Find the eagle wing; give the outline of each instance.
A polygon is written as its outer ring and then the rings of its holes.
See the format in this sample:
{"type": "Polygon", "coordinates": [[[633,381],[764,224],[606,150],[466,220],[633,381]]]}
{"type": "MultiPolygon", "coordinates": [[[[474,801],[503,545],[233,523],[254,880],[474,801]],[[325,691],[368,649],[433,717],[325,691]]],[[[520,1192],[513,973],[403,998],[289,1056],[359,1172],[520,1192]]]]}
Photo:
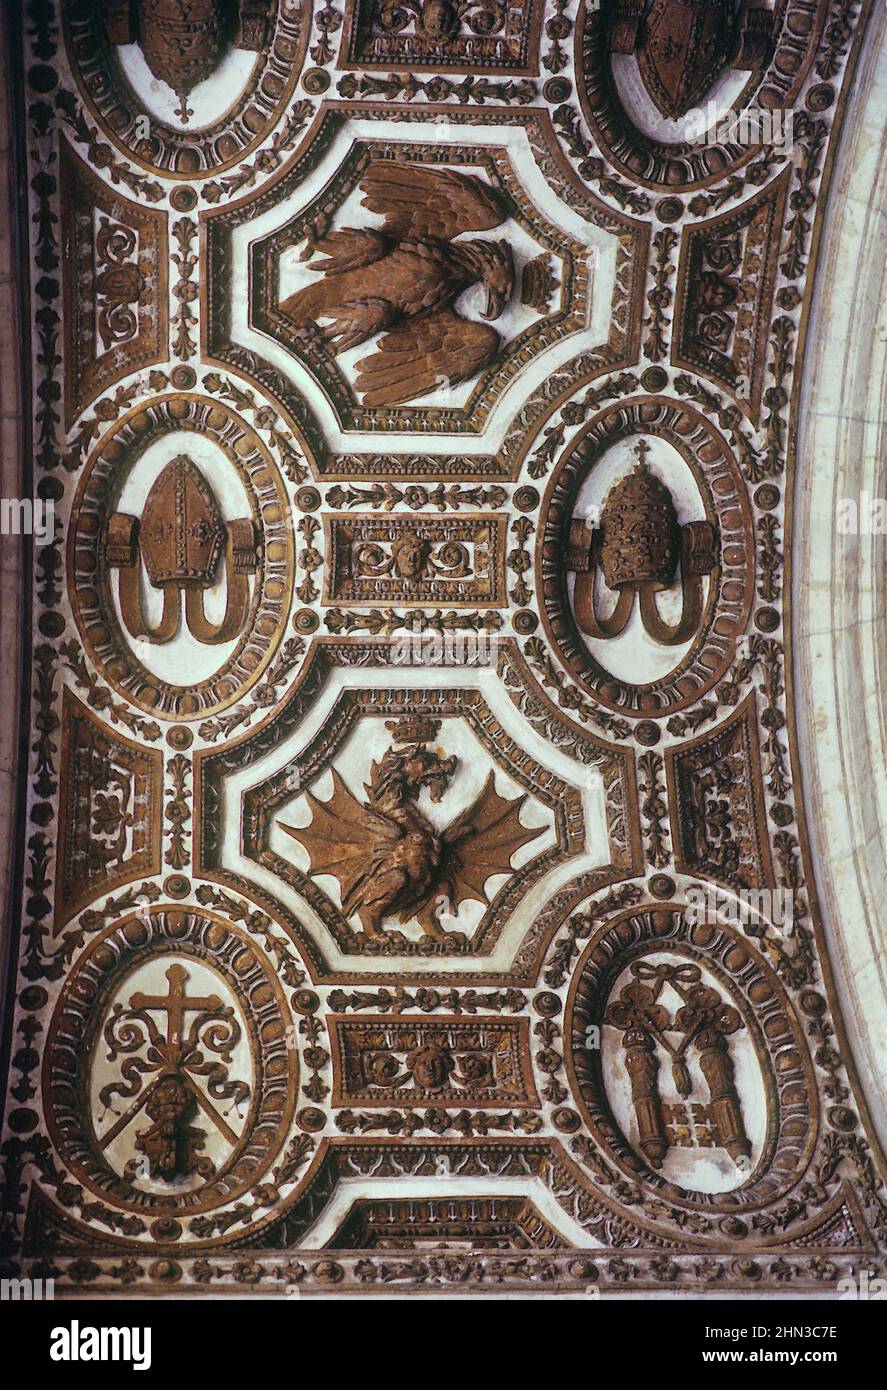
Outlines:
{"type": "Polygon", "coordinates": [[[309,856],[311,875],[330,874],[338,878],[343,902],[366,874],[380,851],[402,837],[400,828],[357,800],[333,767],[333,796],[325,802],[318,800],[309,789],[305,794],[313,816],[310,825],[303,827],[293,827],[279,821],[280,826],[304,847],[309,856]]]}
{"type": "Polygon", "coordinates": [[[357,362],[356,388],[366,406],[392,406],[426,395],[443,385],[454,386],[484,370],[495,357],[500,343],[499,333],[491,326],[464,319],[451,308],[420,318],[407,319],[399,323],[381,337],[374,352],[357,362]]]}
{"type": "Polygon", "coordinates": [[[363,206],[385,218],[382,231],[402,239],[425,236],[448,241],[460,232],[490,230],[503,223],[509,216],[497,192],[476,176],[418,165],[375,160],[370,164],[360,184],[363,206]]]}
{"type": "Polygon", "coordinates": [[[392,305],[377,292],[385,280],[380,278],[378,264],[389,254],[394,244],[390,238],[375,231],[363,231],[347,228],[331,234],[310,246],[310,255],[319,252],[324,256],[311,266],[320,276],[289,295],[280,305],[281,311],[298,329],[324,318],[333,320],[334,332],[326,334],[334,341],[336,353],[357,344],[383,329],[393,316],[392,305]]]}
{"type": "Polygon", "coordinates": [[[495,874],[511,872],[511,860],[517,850],[543,833],[544,827],[527,828],[520,823],[519,813],[527,798],[523,795],[513,799],[500,797],[495,788],[495,774],[491,769],[478,796],[451,824],[442,836],[447,849],[446,872],[452,908],[455,912],[463,899],[486,900],[485,887],[487,880],[495,874]]]}
{"type": "Polygon", "coordinates": [[[318,252],[326,258],[310,267],[329,275],[334,275],[368,266],[381,259],[393,249],[394,242],[391,238],[373,229],[344,228],[329,233],[324,237],[309,245],[301,259],[312,259],[318,252]]]}

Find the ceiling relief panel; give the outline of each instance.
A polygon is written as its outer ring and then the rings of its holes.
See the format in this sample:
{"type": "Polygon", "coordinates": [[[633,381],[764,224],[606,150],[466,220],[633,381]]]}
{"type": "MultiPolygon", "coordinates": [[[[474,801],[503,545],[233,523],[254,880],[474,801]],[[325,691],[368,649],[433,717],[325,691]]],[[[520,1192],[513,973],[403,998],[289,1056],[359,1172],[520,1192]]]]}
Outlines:
{"type": "MultiPolygon", "coordinates": [[[[616,0],[611,3],[580,3],[577,14],[575,59],[580,103],[595,139],[613,166],[631,180],[661,192],[681,192],[730,177],[762,183],[781,161],[760,115],[793,111],[815,61],[818,76],[833,77],[837,35],[823,34],[829,7],[821,0],[780,0],[774,5],[717,0],[705,6],[656,0],[650,7],[616,0]],[[732,118],[753,112],[744,137],[732,118]]],[[[834,89],[823,81],[808,86],[807,110],[825,109],[834,100],[834,89]]],[[[567,128],[569,108],[556,114],[567,128]]]]}
{"type": "Polygon", "coordinates": [[[547,634],[579,678],[603,700],[633,713],[670,711],[703,694],[723,675],[746,623],[753,590],[752,524],[746,491],[728,444],[695,410],[668,400],[639,397],[626,406],[608,408],[585,428],[553,469],[543,506],[544,524],[537,541],[537,564],[547,634]]]}
{"type": "Polygon", "coordinates": [[[865,17],[853,3],[787,0],[762,5],[481,0],[116,0],[26,4],[16,34],[27,91],[19,117],[30,433],[26,476],[53,515],[30,569],[16,858],[0,1232],[3,1265],[53,1276],[58,1295],[262,1294],[296,1283],[312,1292],[777,1293],[831,1292],[841,1276],[883,1269],[887,1230],[884,1171],[843,1031],[806,838],[792,658],[790,492],[815,460],[797,456],[798,384],[827,181],[865,17]]]}
{"type": "MultiPolygon", "coordinates": [[[[310,24],[310,7],[291,0],[168,0],[163,6],[146,0],[77,0],[61,7],[67,53],[77,91],[64,94],[66,115],[87,130],[89,117],[122,154],[153,173],[185,179],[221,171],[250,154],[284,117],[292,116],[292,97],[304,58],[310,24]]],[[[161,184],[143,179],[141,188],[151,200],[165,197],[161,184]]]]}
{"type": "Polygon", "coordinates": [[[472,685],[453,685],[457,667],[437,669],[438,687],[420,670],[409,672],[410,687],[384,685],[395,673],[402,682],[409,674],[390,665],[392,653],[343,645],[321,649],[277,715],[225,747],[197,754],[195,791],[200,810],[199,864],[208,875],[257,895],[290,920],[303,941],[316,979],[332,970],[377,975],[379,959],[442,956],[463,976],[481,957],[518,979],[553,927],[594,885],[620,878],[637,847],[625,836],[632,795],[626,760],[585,738],[557,750],[521,722],[509,700],[488,704],[489,672],[477,667],[472,685]],[[370,659],[382,664],[371,687],[353,685],[370,659]],[[215,830],[233,818],[242,822],[239,843],[215,830]]]}
{"type": "Polygon", "coordinates": [[[509,0],[476,0],[436,3],[425,0],[412,0],[404,6],[384,0],[348,0],[339,61],[341,67],[358,69],[427,67],[440,72],[470,71],[475,68],[532,77],[538,72],[540,30],[545,6],[537,0],[521,6],[509,0]]]}
{"type": "Polygon", "coordinates": [[[297,1055],[287,1044],[283,989],[264,951],[230,924],[200,913],[160,909],[125,918],[99,935],[65,984],[50,1027],[44,1084],[53,1135],[74,1172],[97,1197],[118,1210],[108,1225],[135,1233],[153,1219],[167,1239],[176,1237],[178,1213],[205,1211],[253,1188],[274,1157],[280,1158],[297,1088],[297,1055]]]}
{"type": "Polygon", "coordinates": [[[77,156],[66,139],[60,141],[60,188],[65,312],[70,331],[65,372],[65,417],[68,425],[108,387],[136,368],[164,361],[168,354],[167,221],[160,211],[139,205],[111,190],[77,156]],[[92,287],[88,296],[82,292],[86,284],[92,287]]]}
{"type": "Polygon", "coordinates": [[[63,694],[61,740],[66,753],[60,790],[58,851],[60,870],[55,908],[56,928],[66,924],[84,904],[91,902],[98,889],[132,881],[138,876],[160,872],[163,759],[160,751],[127,739],[110,729],[68,689],[63,694]]]}
{"type": "MultiPolygon", "coordinates": [[[[378,147],[356,148],[340,181],[340,208],[331,209],[329,194],[278,235],[259,240],[253,251],[253,321],[313,368],[328,397],[350,401],[349,422],[372,425],[371,408],[393,407],[446,392],[446,410],[454,388],[476,381],[480,394],[498,395],[515,368],[507,369],[518,353],[526,361],[542,348],[587,325],[590,291],[586,249],[581,243],[563,246],[537,215],[523,225],[495,187],[515,174],[506,162],[496,182],[489,184],[477,174],[418,163],[408,146],[385,148],[386,159],[372,157],[378,147]],[[558,308],[562,311],[550,320],[549,302],[560,288],[558,308]],[[353,190],[363,195],[351,216],[346,210],[353,190]],[[495,362],[509,375],[490,380],[488,370],[495,362]],[[484,239],[466,235],[475,231],[509,232],[484,239]],[[341,358],[341,371],[334,375],[332,358],[341,358]],[[354,358],[353,349],[374,348],[354,358]],[[299,258],[287,253],[302,245],[299,258]]],[[[471,420],[473,391],[466,398],[464,413],[471,420]]]]}
{"type": "Polygon", "coordinates": [[[660,909],[624,919],[587,952],[577,977],[572,1025],[574,1078],[591,1120],[619,1166],[654,1186],[665,1184],[675,1200],[718,1206],[718,1199],[731,1194],[723,1210],[736,1210],[775,1196],[808,1154],[815,1136],[816,1118],[809,1093],[810,1057],[775,976],[754,947],[724,927],[689,927],[677,911],[660,909]],[[582,1043],[593,1026],[603,1031],[602,1046],[594,1052],[582,1043]],[[762,1092],[775,1098],[768,1109],[760,1109],[762,1092]]]}
{"type": "MultiPolygon", "coordinates": [[[[496,120],[447,108],[446,122],[458,123],[457,142],[441,141],[434,115],[410,106],[393,116],[382,106],[325,102],[296,159],[260,188],[201,217],[207,260],[215,269],[202,287],[204,348],[209,358],[257,381],[276,396],[305,436],[306,452],[317,474],[419,472],[420,460],[381,463],[376,451],[387,448],[402,456],[404,436],[424,437],[469,436],[461,469],[507,475],[510,462],[549,411],[551,398],[615,365],[635,360],[640,313],[636,249],[648,236],[646,227],[601,206],[573,176],[536,111],[500,112],[496,120]],[[369,445],[374,452],[361,460],[349,456],[369,445]],[[236,294],[220,292],[230,275],[236,294]]],[[[447,471],[431,457],[422,471],[447,471]]]]}
{"type": "Polygon", "coordinates": [[[257,437],[228,407],[197,396],[166,396],[131,411],[105,435],[83,471],[73,508],[68,557],[72,604],[84,644],[112,683],[143,708],[173,719],[230,703],[260,675],[279,645],[293,586],[294,548],[288,503],[275,462],[257,437]]]}

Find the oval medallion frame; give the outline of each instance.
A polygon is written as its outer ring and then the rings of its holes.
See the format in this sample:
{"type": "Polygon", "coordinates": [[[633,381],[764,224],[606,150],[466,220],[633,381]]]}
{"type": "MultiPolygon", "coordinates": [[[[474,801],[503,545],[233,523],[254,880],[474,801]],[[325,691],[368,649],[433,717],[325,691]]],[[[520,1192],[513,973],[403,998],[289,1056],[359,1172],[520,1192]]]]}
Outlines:
{"type": "Polygon", "coordinates": [[[777,976],[748,940],[726,925],[693,924],[684,919],[681,906],[628,910],[595,933],[576,966],[565,1010],[566,1070],[576,1103],[596,1142],[632,1181],[645,1184],[657,1198],[687,1206],[719,1209],[730,1214],[766,1206],[781,1198],[805,1171],[816,1144],[819,1123],[817,1091],[813,1065],[800,1023],[777,976]],[[697,964],[715,980],[740,1014],[753,1043],[765,1089],[767,1124],[763,1151],[753,1171],[732,1189],[718,1192],[697,1191],[673,1185],[649,1166],[620,1130],[609,1103],[602,1073],[602,1051],[586,1046],[588,1031],[593,1025],[602,1031],[604,1014],[618,977],[633,960],[669,952],[680,962],[697,964]]]}
{"type": "MultiPolygon", "coordinates": [[[[705,187],[736,173],[763,151],[763,143],[741,144],[734,141],[666,142],[648,136],[635,123],[619,97],[613,75],[607,43],[606,11],[580,3],[577,19],[574,56],[580,107],[597,143],[615,167],[631,181],[663,193],[679,193],[705,187]]],[[[811,67],[828,9],[828,0],[777,0],[774,50],[764,72],[750,76],[730,108],[740,112],[752,107],[767,111],[791,109],[811,67]]]]}
{"type": "Polygon", "coordinates": [[[297,1097],[298,1063],[295,1049],[287,1044],[289,1016],[282,988],[270,958],[238,928],[213,912],[158,906],[129,915],[104,930],[89,946],[66,978],[49,1026],[43,1076],[43,1097],[48,1129],[59,1154],[77,1178],[100,1198],[152,1217],[195,1215],[234,1200],[254,1188],[282,1148],[291,1125],[297,1097]],[[241,1019],[246,1031],[253,1064],[253,1094],[241,1137],[224,1164],[202,1186],[170,1196],[134,1188],[105,1161],[91,1122],[90,1071],[93,1053],[114,994],[133,971],[150,959],[165,957],[198,961],[219,975],[238,1003],[241,1019]]]}
{"type": "Polygon", "coordinates": [[[200,395],[165,396],[128,412],[100,441],[90,456],[77,489],[68,532],[67,575],[72,608],[81,638],[93,661],[116,690],[144,710],[170,721],[188,719],[219,711],[243,696],[260,676],[272,658],[285,627],[294,583],[295,548],[288,497],[272,455],[254,432],[228,407],[200,395]],[[142,453],[165,434],[189,430],[210,438],[231,463],[243,486],[264,545],[249,613],[232,654],[209,678],[182,687],[156,676],[137,659],[115,613],[108,566],[98,546],[126,478],[142,453]]]}
{"type": "Polygon", "coordinates": [[[630,717],[666,716],[702,697],[723,675],[731,663],[737,641],[747,625],[754,594],[754,533],[750,506],[740,470],[723,436],[697,410],[662,397],[646,397],[600,411],[577,435],[556,465],[543,500],[536,549],[536,571],[540,588],[540,607],[547,639],[582,687],[611,709],[630,717]],[[646,683],[633,684],[616,677],[596,660],[582,639],[568,598],[566,560],[569,528],[579,491],[597,462],[614,443],[638,435],[661,437],[679,453],[692,473],[709,521],[716,522],[720,533],[719,563],[712,572],[708,597],[697,634],[689,650],[668,674],[646,683]]]}
{"type": "Polygon", "coordinates": [[[289,8],[284,0],[278,0],[272,36],[265,50],[258,52],[251,76],[229,107],[209,126],[189,131],[169,126],[144,107],[123,72],[113,44],[108,41],[103,24],[101,0],[80,0],[73,6],[63,5],[63,24],[67,54],[82,99],[105,136],[126,156],[148,171],[169,178],[185,180],[221,173],[249,155],[271,131],[287,108],[303,67],[310,33],[311,7],[289,8]],[[139,136],[140,119],[149,117],[151,135],[139,136]]]}

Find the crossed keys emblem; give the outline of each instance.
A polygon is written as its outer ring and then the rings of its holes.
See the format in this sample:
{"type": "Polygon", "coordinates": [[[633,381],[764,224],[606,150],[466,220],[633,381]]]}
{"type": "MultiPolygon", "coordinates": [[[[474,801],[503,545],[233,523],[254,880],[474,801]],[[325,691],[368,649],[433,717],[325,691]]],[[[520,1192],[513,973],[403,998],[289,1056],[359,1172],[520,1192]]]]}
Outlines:
{"type": "MultiPolygon", "coordinates": [[[[227,1113],[247,1099],[251,1089],[245,1081],[229,1079],[228,1066],[242,1034],[233,1009],[214,994],[205,996],[187,995],[188,972],[175,963],[166,971],[167,995],[132,994],[127,1007],[117,1002],[104,1030],[109,1062],[123,1054],[127,1057],[120,1067],[121,1078],[103,1087],[98,1099],[119,1117],[100,1141],[104,1150],[144,1111],[153,1123],[148,1129],[136,1133],[134,1147],[147,1158],[150,1175],[169,1181],[196,1173],[205,1179],[216,1171],[212,1160],[202,1153],[207,1132],[191,1122],[201,1111],[232,1148],[240,1139],[213,1101],[231,1101],[227,1113]],[[120,1114],[110,1103],[115,1097],[134,1098],[129,1108],[120,1114]],[[153,1015],[158,1011],[166,1015],[165,1033],[160,1030],[153,1015]]],[[[131,1181],[139,1173],[139,1160],[128,1162],[125,1176],[131,1181]]]]}
{"type": "Polygon", "coordinates": [[[672,1144],[683,1141],[666,1122],[666,1112],[674,1108],[663,1105],[659,1088],[660,1063],[655,1050],[657,1043],[671,1060],[673,1085],[683,1101],[691,1097],[694,1088],[687,1062],[691,1047],[696,1049],[709,1092],[709,1105],[693,1107],[698,1120],[709,1126],[718,1146],[726,1149],[740,1170],[748,1167],[752,1147],[746,1135],[727,1037],[744,1026],[740,1013],[712,988],[701,982],[700,968],[692,964],[653,963],[641,960],[631,964],[632,981],[624,986],[618,999],[609,1006],[604,1020],[623,1032],[623,1047],[639,1129],[641,1149],[654,1168],[660,1168],[672,1144]],[[685,1002],[674,1014],[659,1000],[665,985],[670,985],[685,1002]]]}

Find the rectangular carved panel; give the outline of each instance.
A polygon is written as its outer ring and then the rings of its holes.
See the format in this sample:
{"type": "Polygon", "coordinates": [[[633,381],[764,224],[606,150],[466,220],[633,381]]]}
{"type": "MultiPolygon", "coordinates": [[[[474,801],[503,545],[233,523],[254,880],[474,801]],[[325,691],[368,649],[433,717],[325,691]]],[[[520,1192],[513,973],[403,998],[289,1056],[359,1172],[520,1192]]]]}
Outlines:
{"type": "Polygon", "coordinates": [[[380,1015],[358,1019],[330,1018],[334,1073],[334,1105],[397,1105],[460,1104],[471,1106],[538,1105],[528,1057],[527,1020],[504,1019],[464,1020],[443,1016],[394,1019],[380,1015]]]}
{"type": "Polygon", "coordinates": [[[348,0],[345,28],[339,61],[341,66],[355,68],[429,68],[444,72],[477,69],[531,76],[538,68],[538,47],[543,5],[539,0],[520,5],[512,0],[473,0],[452,4],[444,0],[418,0],[410,6],[397,5],[394,0],[348,0]]]}
{"type": "Polygon", "coordinates": [[[65,300],[65,412],[68,425],[108,386],[127,372],[164,360],[168,351],[168,262],[167,219],[162,212],[111,191],[62,138],[60,145],[60,171],[62,234],[62,266],[65,300]]]}
{"type": "Polygon", "coordinates": [[[95,896],[100,887],[104,890],[159,871],[162,821],[161,798],[163,755],[159,750],[147,748],[108,729],[66,688],[63,699],[62,727],[63,769],[60,796],[59,837],[59,872],[55,919],[56,931],[95,896]]]}
{"type": "Polygon", "coordinates": [[[329,560],[325,603],[391,604],[395,602],[491,606],[500,602],[504,589],[505,518],[498,516],[466,516],[450,518],[348,517],[326,517],[329,560]]]}

